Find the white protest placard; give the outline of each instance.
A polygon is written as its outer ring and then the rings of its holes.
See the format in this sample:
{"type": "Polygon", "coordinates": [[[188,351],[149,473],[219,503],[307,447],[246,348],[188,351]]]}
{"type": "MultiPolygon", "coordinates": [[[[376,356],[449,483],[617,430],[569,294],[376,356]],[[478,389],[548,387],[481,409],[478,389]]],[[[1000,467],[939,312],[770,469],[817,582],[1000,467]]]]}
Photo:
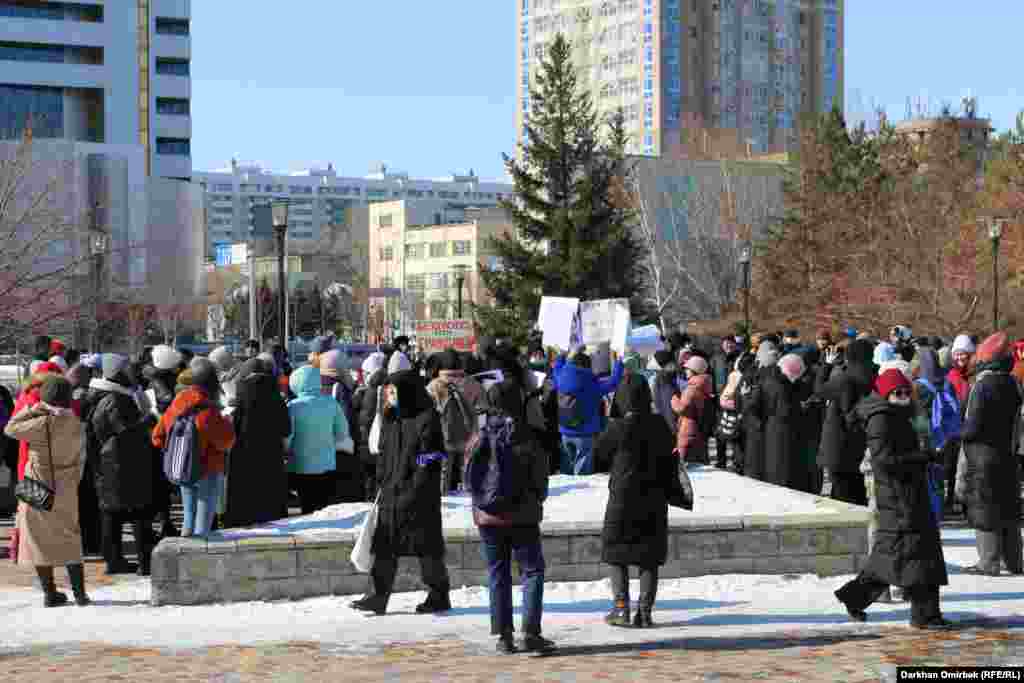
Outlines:
{"type": "Polygon", "coordinates": [[[580,312],[583,344],[596,346],[602,343],[609,343],[612,350],[620,353],[624,353],[631,323],[628,299],[610,299],[608,300],[587,301],[580,304],[580,312]]]}
{"type": "Polygon", "coordinates": [[[580,306],[579,298],[551,297],[544,296],[542,300],[538,317],[538,326],[543,334],[542,344],[546,347],[556,347],[563,350],[570,350],[573,320],[580,306]]]}

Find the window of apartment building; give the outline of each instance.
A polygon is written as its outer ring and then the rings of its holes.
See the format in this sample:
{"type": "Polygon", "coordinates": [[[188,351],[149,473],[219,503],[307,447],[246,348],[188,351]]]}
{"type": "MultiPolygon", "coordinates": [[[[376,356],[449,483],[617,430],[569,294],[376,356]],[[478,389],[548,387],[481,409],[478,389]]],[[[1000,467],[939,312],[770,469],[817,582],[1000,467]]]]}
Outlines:
{"type": "Polygon", "coordinates": [[[453,255],[470,255],[472,252],[472,245],[471,241],[453,241],[453,255]]]}
{"type": "Polygon", "coordinates": [[[4,123],[3,137],[20,136],[30,123],[36,137],[63,137],[64,127],[64,94],[62,89],[41,86],[19,85],[0,85],[0,122],[4,123]]]}
{"type": "Polygon", "coordinates": [[[430,302],[430,316],[436,320],[440,320],[449,318],[449,313],[451,306],[449,302],[442,300],[437,300],[430,302]]]}
{"type": "MultiPolygon", "coordinates": [[[[220,184],[214,184],[213,189],[214,192],[233,192],[234,188],[233,184],[227,183],[220,184]]],[[[224,199],[230,199],[230,197],[224,197],[224,199]]]]}
{"type": "Polygon", "coordinates": [[[383,214],[378,217],[378,228],[388,228],[393,227],[393,214],[383,214]]]}
{"type": "Polygon", "coordinates": [[[189,20],[180,18],[171,18],[157,17],[155,20],[155,30],[157,34],[186,36],[190,34],[189,20]]]}
{"type": "Polygon", "coordinates": [[[448,273],[430,273],[428,281],[428,287],[431,289],[448,289],[448,273]]]}
{"type": "Polygon", "coordinates": [[[394,279],[391,277],[380,277],[379,284],[380,288],[394,288],[394,279]]]}
{"type": "Polygon", "coordinates": [[[447,256],[447,242],[434,242],[430,244],[430,258],[442,258],[447,256]]]}
{"type": "Polygon", "coordinates": [[[289,192],[293,194],[312,194],[312,187],[306,186],[289,186],[289,192]]]}
{"type": "Polygon", "coordinates": [[[423,259],[425,253],[424,244],[407,244],[405,250],[405,254],[408,259],[423,259]]]}
{"type": "Polygon", "coordinates": [[[79,3],[51,2],[27,2],[23,0],[0,0],[0,17],[74,21],[89,22],[103,22],[103,6],[91,5],[79,3]]]}
{"type": "Polygon", "coordinates": [[[417,275],[408,275],[406,278],[406,289],[410,291],[424,291],[425,287],[426,276],[421,274],[417,275]]]}
{"type": "Polygon", "coordinates": [[[228,215],[233,215],[234,211],[233,207],[216,206],[211,209],[211,212],[215,214],[228,215]]]}
{"type": "Polygon", "coordinates": [[[181,76],[190,76],[190,64],[188,60],[157,57],[155,63],[155,70],[158,75],[181,76]]]}
{"type": "Polygon", "coordinates": [[[164,98],[158,97],[156,100],[156,109],[158,114],[165,115],[182,115],[186,116],[190,115],[190,100],[181,98],[164,98]]]}
{"type": "Polygon", "coordinates": [[[246,192],[250,193],[259,192],[261,186],[257,184],[241,184],[240,187],[240,191],[245,193],[246,192]]]}
{"type": "Polygon", "coordinates": [[[379,253],[379,260],[384,261],[390,261],[394,259],[394,248],[390,246],[380,248],[379,253]]]}
{"type": "Polygon", "coordinates": [[[690,36],[692,38],[697,38],[697,27],[693,26],[691,26],[689,30],[690,36]]]}
{"type": "Polygon", "coordinates": [[[0,45],[0,60],[7,61],[58,63],[100,65],[104,63],[103,47],[88,47],[57,44],[13,42],[3,41],[0,45]]]}
{"type": "Polygon", "coordinates": [[[167,155],[190,156],[190,140],[181,138],[156,138],[156,148],[157,154],[167,155]]]}
{"type": "Polygon", "coordinates": [[[284,193],[284,185],[266,185],[263,190],[267,193],[284,193]]]}

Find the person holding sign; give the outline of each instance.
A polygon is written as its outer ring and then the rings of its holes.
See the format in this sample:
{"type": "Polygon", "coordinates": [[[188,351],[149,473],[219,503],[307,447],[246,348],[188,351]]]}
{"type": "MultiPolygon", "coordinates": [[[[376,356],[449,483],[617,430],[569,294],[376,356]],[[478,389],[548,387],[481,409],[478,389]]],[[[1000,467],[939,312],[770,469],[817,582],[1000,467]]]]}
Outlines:
{"type": "Polygon", "coordinates": [[[624,367],[621,360],[616,360],[610,377],[598,380],[591,368],[591,358],[579,349],[568,362],[564,355],[559,356],[554,365],[553,379],[554,389],[557,393],[559,424],[561,436],[561,474],[589,475],[593,473],[593,459],[592,450],[594,437],[603,430],[600,409],[603,397],[615,392],[624,375],[624,367]]]}

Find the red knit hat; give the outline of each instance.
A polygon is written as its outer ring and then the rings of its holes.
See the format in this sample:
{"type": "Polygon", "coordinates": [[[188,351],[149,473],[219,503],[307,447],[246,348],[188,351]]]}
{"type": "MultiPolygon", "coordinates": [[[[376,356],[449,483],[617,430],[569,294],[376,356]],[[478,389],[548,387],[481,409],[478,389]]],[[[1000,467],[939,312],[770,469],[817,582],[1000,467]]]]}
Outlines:
{"type": "Polygon", "coordinates": [[[902,389],[911,390],[911,385],[909,381],[906,377],[900,370],[894,368],[885,371],[878,376],[875,386],[876,390],[882,397],[887,399],[892,392],[898,389],[902,389]]]}
{"type": "Polygon", "coordinates": [[[988,338],[977,348],[976,359],[978,363],[989,363],[1009,355],[1009,340],[1008,335],[1004,332],[999,332],[992,335],[988,338]]]}
{"type": "Polygon", "coordinates": [[[52,339],[50,345],[49,352],[51,357],[61,355],[61,356],[65,353],[66,349],[66,345],[62,342],[56,339],[52,339]]]}

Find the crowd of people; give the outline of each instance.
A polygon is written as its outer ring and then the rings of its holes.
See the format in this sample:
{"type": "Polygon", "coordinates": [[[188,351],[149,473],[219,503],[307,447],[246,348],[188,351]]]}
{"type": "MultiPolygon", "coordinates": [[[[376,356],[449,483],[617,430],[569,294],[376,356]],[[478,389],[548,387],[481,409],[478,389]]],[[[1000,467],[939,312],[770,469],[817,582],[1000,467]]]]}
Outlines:
{"type": "Polygon", "coordinates": [[[418,556],[428,595],[418,613],[450,610],[441,509],[441,496],[462,490],[472,496],[490,582],[492,631],[502,652],[550,650],[555,646],[540,634],[545,566],[539,532],[550,474],[608,473],[610,492],[603,533],[603,562],[610,566],[613,604],[605,622],[614,626],[651,627],[659,570],[667,558],[668,505],[692,509],[694,497],[687,466],[712,466],[781,486],[872,508],[871,557],[859,576],[835,593],[853,619],[864,620],[867,605],[904,596],[912,604],[912,626],[945,629],[937,597],[947,578],[939,534],[941,519],[962,509],[977,532],[979,560],[969,574],[1023,573],[1020,527],[1019,438],[1024,348],[1000,333],[983,341],[961,334],[950,343],[897,326],[881,341],[848,329],[839,340],[822,330],[806,345],[797,331],[723,339],[711,354],[683,334],[672,334],[649,356],[630,350],[618,358],[607,347],[546,350],[535,337],[525,350],[483,337],[474,353],[416,354],[409,338],[399,337],[355,367],[329,336],[315,339],[307,362],[294,370],[281,346],[266,354],[250,343],[243,359],[220,347],[202,359],[164,345],[133,359],[114,354],[80,356],[57,341],[41,337],[29,377],[16,398],[2,393],[5,459],[20,478],[46,483],[55,493],[52,510],[19,504],[15,547],[18,563],[36,568],[48,607],[69,601],[55,588],[53,567],[65,565],[77,604],[88,604],[82,569],[82,554],[101,552],[109,573],[148,573],[150,552],[161,536],[205,536],[219,526],[247,527],[287,516],[292,494],[304,515],[336,503],[375,501],[378,510],[368,591],[352,607],[377,614],[386,612],[400,556],[418,556]],[[163,452],[183,419],[198,433],[200,476],[186,485],[172,486],[163,468],[163,452]],[[511,558],[518,562],[524,590],[523,639],[517,644],[512,636],[511,558]],[[132,523],[139,563],[126,562],[120,535],[124,524],[132,523]],[[185,511],[181,530],[175,528],[169,511],[176,492],[185,511]],[[639,567],[640,593],[632,610],[628,567],[639,567]]]}

